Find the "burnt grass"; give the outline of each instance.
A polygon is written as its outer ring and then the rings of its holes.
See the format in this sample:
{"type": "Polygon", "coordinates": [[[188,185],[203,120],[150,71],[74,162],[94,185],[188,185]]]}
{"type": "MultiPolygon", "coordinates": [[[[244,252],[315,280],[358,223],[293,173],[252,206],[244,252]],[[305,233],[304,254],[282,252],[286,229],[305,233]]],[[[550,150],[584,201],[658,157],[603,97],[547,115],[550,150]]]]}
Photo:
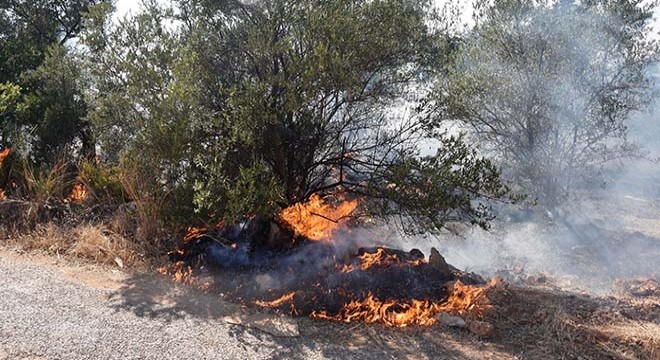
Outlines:
{"type": "Polygon", "coordinates": [[[295,291],[293,299],[271,308],[292,315],[306,316],[314,312],[326,311],[331,314],[337,314],[343,306],[353,300],[361,300],[370,295],[381,301],[392,300],[405,303],[414,299],[438,303],[446,301],[449,294],[446,283],[459,279],[468,284],[484,282],[479,276],[462,272],[452,267],[448,271],[428,262],[418,262],[425,257],[418,249],[407,252],[382,247],[366,248],[354,247],[340,249],[328,243],[303,241],[293,248],[285,250],[253,249],[246,243],[238,243],[233,246],[225,246],[213,241],[207,241],[202,238],[193,240],[182,252],[174,253],[172,260],[183,261],[184,269],[189,266],[210,293],[220,294],[226,300],[252,306],[258,301],[270,302],[295,291]],[[380,248],[387,254],[396,256],[396,261],[375,265],[364,270],[360,269],[361,262],[359,256],[365,253],[374,253],[380,248]],[[341,271],[346,267],[351,267],[352,271],[341,271]]]}

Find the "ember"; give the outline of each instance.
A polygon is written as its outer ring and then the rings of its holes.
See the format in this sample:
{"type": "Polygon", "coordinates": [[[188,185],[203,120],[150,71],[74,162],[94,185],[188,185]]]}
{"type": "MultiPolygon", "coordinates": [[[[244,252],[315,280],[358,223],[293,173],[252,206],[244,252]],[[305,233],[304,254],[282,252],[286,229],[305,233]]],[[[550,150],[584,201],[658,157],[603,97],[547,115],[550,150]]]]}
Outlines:
{"type": "Polygon", "coordinates": [[[306,203],[299,203],[284,209],[281,214],[281,219],[290,225],[295,231],[297,235],[300,235],[312,240],[323,241],[329,241],[335,231],[339,229],[358,206],[358,200],[347,200],[342,197],[339,198],[337,205],[329,203],[318,195],[314,193],[306,203]]]}

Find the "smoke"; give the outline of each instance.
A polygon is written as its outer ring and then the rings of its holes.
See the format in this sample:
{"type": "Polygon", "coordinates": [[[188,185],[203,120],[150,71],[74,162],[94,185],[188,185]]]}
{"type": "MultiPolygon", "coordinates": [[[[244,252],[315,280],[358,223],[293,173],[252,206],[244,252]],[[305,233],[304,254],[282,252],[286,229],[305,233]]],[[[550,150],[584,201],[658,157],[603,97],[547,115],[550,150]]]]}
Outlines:
{"type": "Polygon", "coordinates": [[[349,256],[354,256],[357,250],[364,247],[370,247],[383,244],[383,235],[366,228],[355,228],[347,229],[334,233],[332,241],[311,241],[302,246],[296,246],[289,250],[260,248],[256,251],[250,248],[250,243],[242,237],[251,235],[240,232],[246,226],[242,224],[224,229],[223,237],[237,241],[233,246],[229,247],[212,242],[205,250],[205,257],[209,265],[221,267],[226,270],[239,270],[244,269],[257,270],[249,281],[253,284],[255,293],[262,293],[266,291],[289,289],[310,281],[315,281],[319,278],[319,274],[327,274],[326,282],[333,286],[342,285],[333,283],[342,279],[333,278],[333,271],[327,270],[336,268],[338,260],[349,256]]]}
{"type": "MultiPolygon", "coordinates": [[[[431,247],[437,247],[451,265],[490,276],[502,276],[512,281],[551,278],[559,286],[603,293],[611,290],[615,279],[660,276],[660,165],[648,159],[660,156],[660,104],[654,104],[647,112],[617,113],[630,142],[639,146],[643,156],[625,157],[620,162],[610,162],[588,181],[576,181],[570,197],[555,206],[527,208],[504,206],[497,206],[498,218],[489,230],[466,228],[447,233],[439,238],[420,238],[402,240],[399,245],[405,249],[418,248],[428,255],[431,247]]],[[[551,10],[543,9],[519,26],[528,29],[530,48],[518,44],[522,53],[543,49],[549,53],[540,59],[549,63],[531,63],[544,69],[540,71],[495,55],[482,43],[477,46],[463,65],[477,68],[476,74],[495,73],[498,91],[475,100],[478,104],[507,104],[499,114],[497,105],[489,109],[499,119],[506,119],[508,111],[532,102],[540,96],[544,99],[534,111],[543,113],[542,120],[550,119],[549,132],[559,143],[549,143],[541,152],[571,153],[564,150],[566,145],[580,147],[589,142],[589,138],[566,142],[575,127],[587,135],[590,129],[580,127],[582,122],[589,123],[597,109],[593,108],[589,86],[599,86],[599,81],[618,81],[616,69],[626,61],[622,58],[607,58],[602,55],[610,44],[606,29],[613,27],[621,21],[611,16],[590,15],[576,11],[570,4],[551,13],[555,18],[540,15],[551,10]],[[545,39],[551,39],[550,46],[564,41],[571,44],[565,51],[540,46],[545,39]],[[479,51],[484,51],[484,58],[479,58],[479,51]],[[606,65],[614,60],[613,68],[606,65]]],[[[542,179],[537,178],[541,189],[545,179],[563,181],[572,176],[582,176],[581,171],[592,171],[600,160],[614,153],[587,154],[570,165],[559,155],[547,158],[561,160],[555,164],[530,155],[517,165],[516,153],[510,158],[500,158],[505,174],[515,175],[511,168],[521,164],[534,168],[541,164],[542,179]]],[[[622,149],[618,130],[611,133],[612,138],[603,142],[604,146],[622,149]]],[[[657,92],[657,75],[650,82],[657,92]]],[[[502,148],[510,143],[500,142],[494,146],[502,148]]],[[[513,131],[504,124],[499,130],[513,131]]],[[[601,137],[597,132],[588,136],[601,137]]],[[[487,155],[498,156],[497,151],[487,155]]],[[[633,108],[641,103],[631,103],[633,108]]]]}
{"type": "Polygon", "coordinates": [[[581,190],[576,196],[550,211],[539,208],[523,209],[519,207],[501,206],[497,210],[499,216],[488,231],[477,228],[462,228],[459,235],[449,232],[437,239],[423,238],[403,240],[399,245],[405,249],[418,248],[428,255],[431,247],[437,247],[451,265],[488,276],[502,276],[512,281],[534,279],[541,275],[552,278],[562,288],[575,288],[597,293],[607,293],[613,290],[614,281],[621,278],[660,278],[660,164],[649,159],[660,155],[660,104],[655,104],[647,113],[637,114],[628,121],[630,139],[644,150],[646,158],[627,159],[622,167],[614,167],[605,174],[604,182],[581,190]]]}

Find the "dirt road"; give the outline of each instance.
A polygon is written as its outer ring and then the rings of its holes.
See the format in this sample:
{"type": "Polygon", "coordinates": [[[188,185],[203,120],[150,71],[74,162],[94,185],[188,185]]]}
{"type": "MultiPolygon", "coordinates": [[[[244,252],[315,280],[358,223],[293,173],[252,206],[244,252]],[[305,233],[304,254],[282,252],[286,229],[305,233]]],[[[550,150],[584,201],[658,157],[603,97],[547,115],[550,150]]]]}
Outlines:
{"type": "Polygon", "coordinates": [[[468,338],[462,333],[441,333],[431,330],[402,331],[362,326],[350,327],[301,319],[249,312],[237,306],[174,284],[160,277],[131,275],[107,268],[75,264],[49,256],[22,255],[2,249],[0,253],[0,360],[11,359],[394,359],[404,358],[493,359],[516,358],[510,354],[499,351],[493,346],[468,338]]]}

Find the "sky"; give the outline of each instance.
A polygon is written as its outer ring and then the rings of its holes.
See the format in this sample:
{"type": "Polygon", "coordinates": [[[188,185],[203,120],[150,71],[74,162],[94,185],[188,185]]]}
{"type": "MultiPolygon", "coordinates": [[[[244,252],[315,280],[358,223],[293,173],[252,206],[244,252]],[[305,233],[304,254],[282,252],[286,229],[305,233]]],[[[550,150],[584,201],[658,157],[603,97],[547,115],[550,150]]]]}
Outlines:
{"type": "MultiPolygon", "coordinates": [[[[117,12],[115,15],[115,19],[121,18],[125,15],[130,12],[136,12],[139,8],[141,1],[139,0],[117,0],[116,4],[117,12]]],[[[472,23],[471,14],[472,5],[473,1],[461,1],[465,7],[466,11],[464,11],[463,16],[461,23],[464,24],[468,24],[472,23]]],[[[653,25],[654,33],[660,32],[660,6],[655,12],[653,25]]],[[[436,6],[442,6],[447,0],[435,0],[436,6]]],[[[158,0],[164,2],[168,0],[158,0]]],[[[660,35],[656,36],[660,37],[660,35]]]]}

